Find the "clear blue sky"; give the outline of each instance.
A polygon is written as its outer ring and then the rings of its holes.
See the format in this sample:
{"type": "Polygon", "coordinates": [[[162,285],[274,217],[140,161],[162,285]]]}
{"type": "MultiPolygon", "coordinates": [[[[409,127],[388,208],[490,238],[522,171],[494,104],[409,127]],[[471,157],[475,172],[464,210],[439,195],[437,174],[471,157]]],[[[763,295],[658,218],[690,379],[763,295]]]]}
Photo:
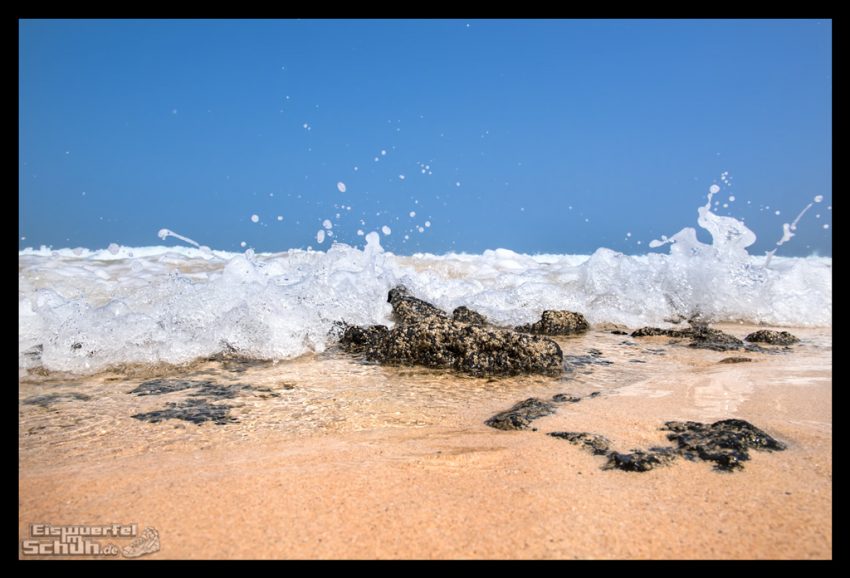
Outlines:
{"type": "Polygon", "coordinates": [[[779,255],[832,254],[832,25],[830,21],[538,21],[530,20],[332,21],[173,20],[161,21],[19,21],[19,156],[20,246],[103,248],[111,242],[138,247],[161,243],[155,233],[164,226],[217,249],[240,250],[240,242],[261,251],[330,246],[315,241],[324,219],[333,221],[334,240],[363,245],[357,230],[393,229],[381,243],[396,253],[466,251],[503,247],[521,252],[588,253],[601,246],[629,253],[645,253],[649,240],[696,224],[696,208],[725,170],[732,185],[720,191],[718,213],[742,217],[760,238],[750,252],[761,253],[781,238],[782,228],[815,195],[825,196],[800,222],[797,237],[780,249],[779,255]]]}

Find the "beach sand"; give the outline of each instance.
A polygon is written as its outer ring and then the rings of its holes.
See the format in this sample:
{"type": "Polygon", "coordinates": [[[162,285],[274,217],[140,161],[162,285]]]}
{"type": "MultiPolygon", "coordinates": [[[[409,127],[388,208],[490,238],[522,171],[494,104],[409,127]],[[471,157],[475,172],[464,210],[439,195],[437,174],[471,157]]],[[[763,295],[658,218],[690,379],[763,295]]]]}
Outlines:
{"type": "MultiPolygon", "coordinates": [[[[665,338],[636,338],[599,331],[559,340],[566,355],[585,356],[591,347],[602,353],[559,379],[533,377],[487,380],[419,369],[369,366],[332,352],[274,364],[200,363],[178,370],[125,369],[84,378],[58,375],[22,377],[20,387],[19,540],[29,539],[30,524],[133,524],[158,530],[161,548],[144,559],[167,558],[825,558],[832,558],[832,335],[830,329],[790,329],[803,340],[791,352],[771,354],[694,350],[665,338]],[[753,452],[741,471],[726,473],[713,470],[709,462],[683,460],[643,473],[600,469],[606,460],[545,433],[555,431],[585,431],[605,435],[619,451],[668,444],[661,426],[668,420],[714,421],[728,418],[745,419],[788,445],[783,452],[753,452]],[[130,415],[157,410],[195,390],[139,397],[128,392],[153,376],[252,385],[255,389],[213,403],[230,405],[234,423],[200,425],[173,419],[151,424],[130,415]],[[599,391],[599,396],[560,406],[555,414],[533,422],[538,431],[500,431],[484,426],[485,419],[527,397],[550,398],[561,391],[583,396],[599,391]],[[718,364],[730,355],[753,358],[750,363],[718,364]],[[39,403],[32,402],[39,395],[61,395],[39,403]]],[[[717,325],[723,330],[743,338],[753,326],[717,325]]]]}

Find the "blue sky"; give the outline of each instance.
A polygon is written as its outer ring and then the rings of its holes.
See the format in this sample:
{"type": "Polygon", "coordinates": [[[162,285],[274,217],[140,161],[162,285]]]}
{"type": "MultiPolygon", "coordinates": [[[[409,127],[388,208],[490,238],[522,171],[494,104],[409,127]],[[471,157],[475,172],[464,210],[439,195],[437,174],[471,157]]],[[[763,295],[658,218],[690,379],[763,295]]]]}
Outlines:
{"type": "Polygon", "coordinates": [[[273,20],[59,21],[19,21],[19,245],[102,248],[111,243],[133,246],[158,245],[157,230],[166,227],[217,249],[276,251],[295,248],[327,249],[332,241],[363,245],[357,231],[392,229],[381,244],[397,253],[462,251],[475,253],[501,247],[528,253],[589,253],[601,246],[628,253],[647,253],[649,240],[693,225],[710,184],[722,185],[717,212],[743,218],[759,237],[752,254],[772,248],[783,228],[816,194],[825,198],[800,221],[797,235],[778,255],[832,254],[832,26],[830,21],[683,21],[385,20],[303,21],[273,20]],[[334,237],[316,243],[325,218],[332,222],[334,237]]]}

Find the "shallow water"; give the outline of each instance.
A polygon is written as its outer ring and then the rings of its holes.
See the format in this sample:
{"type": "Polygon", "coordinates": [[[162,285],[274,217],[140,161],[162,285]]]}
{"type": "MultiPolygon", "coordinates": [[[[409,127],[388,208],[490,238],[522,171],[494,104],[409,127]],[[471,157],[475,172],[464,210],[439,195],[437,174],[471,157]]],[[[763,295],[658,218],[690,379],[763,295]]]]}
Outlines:
{"type": "MultiPolygon", "coordinates": [[[[736,354],[753,359],[747,366],[791,363],[795,371],[773,382],[789,382],[798,385],[830,379],[830,330],[797,329],[803,340],[792,352],[754,353],[695,351],[685,346],[685,341],[666,338],[637,338],[600,331],[558,340],[565,354],[565,372],[559,377],[527,376],[485,379],[414,367],[388,367],[363,363],[335,350],[281,362],[238,360],[201,361],[181,366],[133,366],[86,376],[59,373],[31,374],[21,379],[19,394],[21,451],[29,460],[50,461],[59,453],[66,459],[106,453],[122,455],[166,449],[171,445],[228,444],[271,436],[298,437],[390,428],[413,428],[436,426],[467,428],[478,425],[491,414],[528,397],[550,398],[560,392],[584,397],[591,393],[634,397],[637,404],[643,399],[671,395],[670,376],[701,377],[691,388],[687,405],[672,418],[704,419],[736,416],[756,386],[724,377],[742,368],[716,362],[736,354]],[[222,425],[209,421],[200,425],[176,418],[153,423],[130,417],[190,402],[227,407],[228,423],[222,425]],[[131,392],[145,382],[173,383],[176,379],[192,382],[185,389],[154,395],[138,395],[131,392]],[[203,388],[205,381],[220,387],[207,394],[203,388]]],[[[742,337],[753,327],[724,325],[723,329],[742,337]]]]}

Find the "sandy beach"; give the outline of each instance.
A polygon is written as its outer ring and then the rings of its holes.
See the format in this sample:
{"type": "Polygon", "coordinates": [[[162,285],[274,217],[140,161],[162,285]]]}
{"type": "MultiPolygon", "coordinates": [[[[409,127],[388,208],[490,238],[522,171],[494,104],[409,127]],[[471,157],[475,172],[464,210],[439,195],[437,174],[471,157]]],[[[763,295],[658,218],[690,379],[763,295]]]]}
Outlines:
{"type": "MultiPolygon", "coordinates": [[[[650,558],[819,559],[832,557],[832,492],[831,329],[790,329],[803,340],[786,353],[731,353],[689,349],[666,338],[633,338],[596,330],[580,337],[558,339],[568,359],[596,348],[603,363],[576,364],[561,378],[537,377],[482,379],[420,369],[364,365],[334,352],[275,364],[232,364],[209,362],[175,370],[127,368],[82,379],[57,374],[22,377],[20,391],[19,540],[30,538],[30,524],[134,524],[157,529],[161,548],[143,558],[558,558],[569,559],[650,558]],[[568,430],[600,433],[622,450],[668,444],[660,427],[668,420],[714,421],[729,418],[745,419],[788,445],[784,452],[754,452],[742,470],[729,473],[714,471],[709,462],[680,460],[645,473],[600,469],[606,460],[545,433],[568,430]],[[252,385],[236,397],[216,402],[230,405],[233,422],[195,424],[174,419],[151,423],[130,416],[158,409],[186,392],[140,396],[129,393],[147,379],[166,377],[252,385]],[[500,431],[484,426],[485,419],[527,397],[547,398],[565,392],[587,397],[533,423],[537,431],[500,431]],[[719,364],[730,355],[750,357],[751,363],[719,364]]],[[[741,337],[754,327],[719,324],[720,329],[741,337]]]]}

